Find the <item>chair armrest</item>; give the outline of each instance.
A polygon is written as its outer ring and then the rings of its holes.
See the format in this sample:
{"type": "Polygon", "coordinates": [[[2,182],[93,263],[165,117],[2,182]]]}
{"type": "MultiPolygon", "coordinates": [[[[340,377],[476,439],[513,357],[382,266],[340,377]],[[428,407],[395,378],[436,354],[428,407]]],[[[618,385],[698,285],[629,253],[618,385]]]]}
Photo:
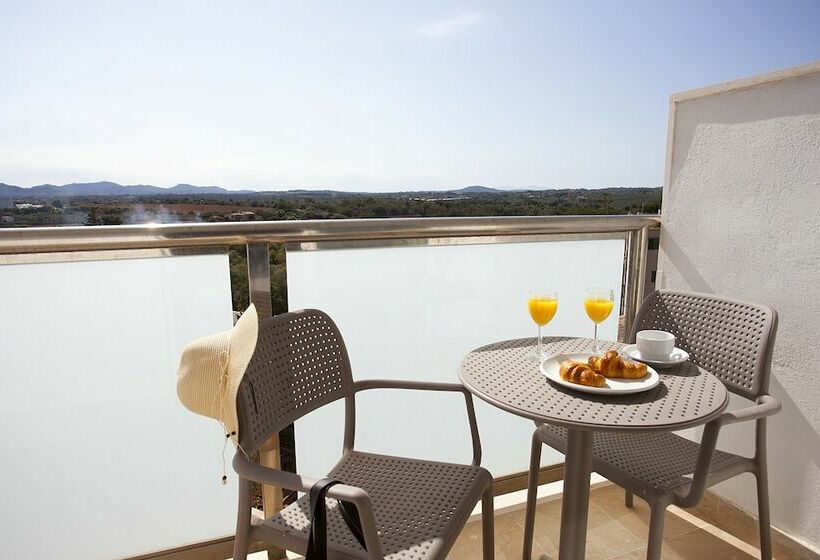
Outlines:
{"type": "Polygon", "coordinates": [[[472,395],[464,386],[458,383],[449,383],[414,381],[378,379],[368,379],[354,382],[354,392],[377,389],[397,389],[431,391],[458,392],[463,394],[465,401],[472,440],[473,454],[472,465],[479,467],[482,453],[472,395]]]}
{"type": "Polygon", "coordinates": [[[738,410],[726,412],[706,425],[701,439],[700,448],[689,493],[679,504],[683,507],[692,507],[698,503],[706,488],[711,461],[715,451],[720,430],[723,426],[746,421],[760,419],[775,414],[782,408],[780,403],[775,397],[768,395],[762,395],[758,399],[756,404],[738,410]]]}
{"type": "MultiPolygon", "coordinates": [[[[362,526],[362,530],[370,559],[375,560],[382,559],[383,555],[379,536],[376,527],[375,518],[371,500],[366,491],[359,487],[343,484],[336,484],[327,489],[326,497],[351,503],[356,506],[362,526]]],[[[311,487],[319,480],[317,479],[262,466],[249,460],[241,450],[237,450],[232,463],[234,469],[240,477],[256,482],[275,486],[300,492],[309,492],[311,487]]]]}
{"type": "Polygon", "coordinates": [[[756,404],[738,410],[726,412],[718,418],[719,425],[727,425],[739,422],[762,418],[773,415],[781,410],[782,406],[778,399],[770,395],[761,395],[758,399],[756,404]]]}
{"type": "Polygon", "coordinates": [[[460,392],[470,394],[460,383],[450,383],[415,381],[386,379],[368,379],[354,382],[354,391],[359,391],[377,389],[398,389],[460,392]]]}
{"type": "MultiPolygon", "coordinates": [[[[310,489],[319,479],[303,476],[293,473],[263,466],[249,460],[241,450],[237,450],[232,462],[233,467],[236,473],[242,478],[256,482],[280,487],[286,489],[301,492],[309,492],[310,489]]],[[[340,487],[332,487],[329,492],[340,487]]]]}

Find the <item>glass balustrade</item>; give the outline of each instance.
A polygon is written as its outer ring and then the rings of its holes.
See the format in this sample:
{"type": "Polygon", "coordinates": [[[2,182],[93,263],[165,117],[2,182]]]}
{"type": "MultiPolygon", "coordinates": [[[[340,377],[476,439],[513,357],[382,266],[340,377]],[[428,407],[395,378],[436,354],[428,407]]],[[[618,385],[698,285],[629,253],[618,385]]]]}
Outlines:
{"type": "MultiPolygon", "coordinates": [[[[289,308],[294,309],[311,307],[326,310],[338,324],[348,346],[355,377],[458,382],[458,365],[464,354],[476,347],[505,339],[536,336],[538,330],[527,312],[528,291],[539,286],[559,291],[558,314],[544,329],[545,336],[593,336],[593,325],[584,312],[584,289],[591,286],[608,286],[615,290],[616,301],[620,301],[625,246],[622,239],[573,241],[344,248],[332,245],[326,250],[291,250],[287,252],[289,308]]],[[[357,446],[364,450],[453,461],[467,461],[472,457],[466,417],[461,399],[451,395],[382,391],[362,393],[357,398],[358,413],[357,446]]],[[[533,423],[500,411],[478,400],[476,406],[483,447],[483,465],[497,476],[526,471],[533,423]]],[[[339,404],[316,412],[295,425],[298,471],[319,474],[326,472],[338,458],[343,429],[343,405],[339,404]]],[[[607,340],[617,338],[618,312],[600,326],[599,335],[607,340]]],[[[556,452],[544,450],[544,464],[560,463],[563,457],[556,452]]]]}
{"type": "Polygon", "coordinates": [[[217,422],[185,411],[176,398],[175,377],[181,348],[193,339],[230,328],[232,317],[227,255],[213,255],[77,262],[0,265],[0,372],[0,421],[5,433],[0,469],[2,540],[1,557],[79,560],[122,558],[231,534],[235,523],[236,484],[220,485],[222,432],[217,422]]]}

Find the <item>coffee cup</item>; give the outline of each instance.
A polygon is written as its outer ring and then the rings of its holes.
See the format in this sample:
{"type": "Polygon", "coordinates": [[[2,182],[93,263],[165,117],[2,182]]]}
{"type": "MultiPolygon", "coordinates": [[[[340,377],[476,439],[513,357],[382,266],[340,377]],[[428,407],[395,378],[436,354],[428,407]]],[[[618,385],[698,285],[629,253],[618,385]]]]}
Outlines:
{"type": "Polygon", "coordinates": [[[651,359],[669,359],[675,348],[675,336],[671,333],[658,330],[644,330],[638,332],[636,336],[636,342],[638,350],[642,356],[651,359]]]}

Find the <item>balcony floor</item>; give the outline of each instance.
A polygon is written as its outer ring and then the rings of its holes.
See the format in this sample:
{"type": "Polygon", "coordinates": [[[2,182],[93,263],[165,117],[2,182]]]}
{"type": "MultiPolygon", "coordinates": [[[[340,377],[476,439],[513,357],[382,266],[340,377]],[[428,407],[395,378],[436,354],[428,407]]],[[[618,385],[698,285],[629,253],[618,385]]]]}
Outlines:
{"type": "MultiPolygon", "coordinates": [[[[636,497],[634,501],[635,507],[631,509],[625,507],[623,490],[613,484],[592,489],[589,511],[586,556],[588,560],[645,559],[648,531],[649,509],[645,502],[636,497]]],[[[668,560],[701,560],[705,559],[748,560],[760,558],[754,548],[678,508],[668,508],[666,519],[662,557],[668,560]]],[[[533,554],[533,560],[552,560],[557,558],[560,526],[561,498],[539,504],[537,510],[533,554]]],[[[524,513],[522,508],[496,517],[496,560],[521,560],[524,513]]],[[[481,558],[481,524],[471,521],[465,528],[448,558],[466,560],[481,558]]]]}
{"type": "MultiPolygon", "coordinates": [[[[594,488],[591,492],[586,553],[587,560],[641,560],[645,558],[648,529],[649,508],[646,503],[635,497],[635,508],[625,508],[623,491],[619,487],[608,485],[594,488]]],[[[759,552],[752,546],[678,508],[670,507],[667,512],[662,557],[666,560],[699,560],[710,559],[733,560],[751,560],[759,558],[759,552]]],[[[560,521],[561,500],[560,496],[540,504],[537,509],[533,560],[553,560],[557,558],[560,521]]],[[[520,508],[506,513],[497,513],[495,522],[496,560],[520,560],[522,551],[524,509],[520,508]]],[[[449,560],[475,560],[481,558],[481,523],[477,520],[470,520],[448,557],[449,560]]],[[[266,552],[248,556],[254,560],[266,560],[266,552]]]]}

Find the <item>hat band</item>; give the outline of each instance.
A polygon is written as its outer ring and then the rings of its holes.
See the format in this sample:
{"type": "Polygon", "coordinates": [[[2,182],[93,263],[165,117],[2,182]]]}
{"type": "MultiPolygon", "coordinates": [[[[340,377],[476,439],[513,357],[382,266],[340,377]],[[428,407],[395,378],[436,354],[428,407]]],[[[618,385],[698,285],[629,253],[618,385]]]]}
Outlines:
{"type": "Polygon", "coordinates": [[[229,412],[227,399],[229,388],[229,352],[224,350],[219,353],[219,364],[220,370],[217,390],[214,394],[214,400],[212,404],[212,410],[216,413],[215,415],[226,433],[226,437],[231,437],[230,429],[225,422],[229,412]]]}

